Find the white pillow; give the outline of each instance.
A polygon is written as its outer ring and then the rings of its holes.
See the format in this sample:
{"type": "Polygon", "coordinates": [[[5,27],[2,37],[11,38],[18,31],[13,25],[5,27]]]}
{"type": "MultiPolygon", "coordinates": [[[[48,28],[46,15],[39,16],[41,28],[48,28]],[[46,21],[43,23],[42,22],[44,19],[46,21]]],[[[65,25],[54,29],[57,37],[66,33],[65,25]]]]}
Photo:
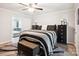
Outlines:
{"type": "Polygon", "coordinates": [[[46,30],[47,29],[47,25],[42,25],[42,30],[46,30]]]}

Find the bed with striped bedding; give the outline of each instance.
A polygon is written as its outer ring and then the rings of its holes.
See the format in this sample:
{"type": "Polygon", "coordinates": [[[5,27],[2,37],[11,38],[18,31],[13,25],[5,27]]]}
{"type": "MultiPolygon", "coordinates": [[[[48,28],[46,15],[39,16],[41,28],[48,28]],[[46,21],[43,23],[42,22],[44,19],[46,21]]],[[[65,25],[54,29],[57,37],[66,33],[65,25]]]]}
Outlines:
{"type": "Polygon", "coordinates": [[[45,56],[49,56],[52,52],[53,54],[54,45],[56,44],[57,36],[55,32],[56,31],[50,31],[36,30],[24,30],[26,31],[22,31],[20,34],[19,42],[20,41],[23,39],[27,40],[31,42],[35,42],[33,43],[38,42],[40,44],[40,48],[43,49],[45,56]]]}

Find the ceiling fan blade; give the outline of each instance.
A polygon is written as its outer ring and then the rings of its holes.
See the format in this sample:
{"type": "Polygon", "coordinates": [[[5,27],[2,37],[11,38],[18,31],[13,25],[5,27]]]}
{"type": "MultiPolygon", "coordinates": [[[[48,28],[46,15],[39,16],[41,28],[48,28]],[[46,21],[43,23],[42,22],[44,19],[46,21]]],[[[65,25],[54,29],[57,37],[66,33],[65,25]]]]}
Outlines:
{"type": "Polygon", "coordinates": [[[28,7],[28,5],[21,3],[18,4],[28,7]]]}
{"type": "Polygon", "coordinates": [[[24,11],[28,9],[28,8],[24,9],[21,9],[24,11]]]}
{"type": "Polygon", "coordinates": [[[22,9],[23,11],[29,9],[29,8],[33,8],[39,10],[43,10],[43,8],[40,8],[36,5],[39,3],[33,3],[35,4],[29,3],[29,5],[23,4],[24,3],[19,3],[19,4],[24,6],[28,8],[22,9]]]}
{"type": "Polygon", "coordinates": [[[34,9],[43,10],[42,8],[41,8],[36,8],[34,9]]]}

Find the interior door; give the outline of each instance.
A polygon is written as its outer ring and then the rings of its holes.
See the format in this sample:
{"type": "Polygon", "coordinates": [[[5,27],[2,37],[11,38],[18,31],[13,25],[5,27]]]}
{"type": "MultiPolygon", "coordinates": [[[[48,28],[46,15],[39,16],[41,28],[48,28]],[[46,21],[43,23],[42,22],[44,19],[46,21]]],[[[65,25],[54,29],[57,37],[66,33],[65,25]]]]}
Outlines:
{"type": "Polygon", "coordinates": [[[76,6],[78,6],[75,11],[75,43],[77,55],[79,56],[79,4],[76,6]]]}

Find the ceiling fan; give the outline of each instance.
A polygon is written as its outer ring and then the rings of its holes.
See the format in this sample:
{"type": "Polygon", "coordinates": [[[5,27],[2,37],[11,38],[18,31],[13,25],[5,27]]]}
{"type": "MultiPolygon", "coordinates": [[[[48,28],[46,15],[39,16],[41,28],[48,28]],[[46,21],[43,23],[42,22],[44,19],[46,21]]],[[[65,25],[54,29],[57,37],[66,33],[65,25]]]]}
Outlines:
{"type": "Polygon", "coordinates": [[[27,4],[19,3],[21,5],[25,6],[27,8],[22,9],[23,11],[28,10],[33,12],[35,10],[42,10],[44,9],[37,6],[39,4],[37,3],[31,3],[27,4]]]}

